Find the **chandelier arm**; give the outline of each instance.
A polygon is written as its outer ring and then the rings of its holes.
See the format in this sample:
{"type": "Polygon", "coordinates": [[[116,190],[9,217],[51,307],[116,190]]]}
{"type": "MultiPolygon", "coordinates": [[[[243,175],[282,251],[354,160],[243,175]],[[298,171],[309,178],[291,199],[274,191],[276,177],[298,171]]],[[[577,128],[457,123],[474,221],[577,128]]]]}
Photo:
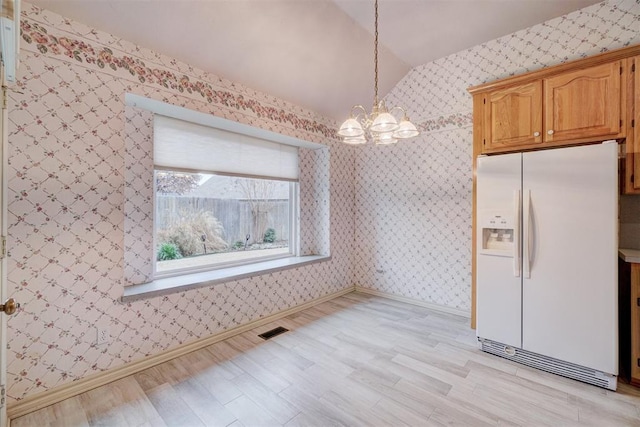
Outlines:
{"type": "Polygon", "coordinates": [[[395,106],[388,111],[392,114],[395,109],[400,110],[402,113],[402,119],[404,120],[408,120],[408,115],[406,109],[402,107],[398,106],[395,106]]]}
{"type": "Polygon", "coordinates": [[[360,105],[354,105],[352,108],[350,113],[352,117],[357,119],[360,115],[358,114],[354,114],[358,109],[362,110],[362,113],[364,117],[367,117],[368,114],[366,109],[364,106],[360,105]]]}

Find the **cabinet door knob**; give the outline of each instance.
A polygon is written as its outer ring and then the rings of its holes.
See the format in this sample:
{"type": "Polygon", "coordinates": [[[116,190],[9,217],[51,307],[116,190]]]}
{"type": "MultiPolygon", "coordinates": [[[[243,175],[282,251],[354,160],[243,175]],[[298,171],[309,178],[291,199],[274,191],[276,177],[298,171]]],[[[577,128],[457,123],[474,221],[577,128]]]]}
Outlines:
{"type": "Polygon", "coordinates": [[[554,134],[554,130],[549,130],[547,131],[548,135],[552,135],[554,134]]]}
{"type": "Polygon", "coordinates": [[[534,132],[534,137],[536,137],[540,136],[540,132],[536,132],[538,131],[534,132]]]}

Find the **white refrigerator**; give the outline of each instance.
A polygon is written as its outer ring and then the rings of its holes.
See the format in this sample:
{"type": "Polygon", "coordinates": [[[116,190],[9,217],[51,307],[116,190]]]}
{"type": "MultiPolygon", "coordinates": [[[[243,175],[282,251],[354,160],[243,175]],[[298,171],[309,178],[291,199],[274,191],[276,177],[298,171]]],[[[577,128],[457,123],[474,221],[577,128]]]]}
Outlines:
{"type": "Polygon", "coordinates": [[[485,351],[548,371],[610,389],[616,390],[618,367],[617,294],[618,206],[617,143],[592,145],[531,152],[479,157],[477,161],[477,334],[480,346],[485,351]]]}

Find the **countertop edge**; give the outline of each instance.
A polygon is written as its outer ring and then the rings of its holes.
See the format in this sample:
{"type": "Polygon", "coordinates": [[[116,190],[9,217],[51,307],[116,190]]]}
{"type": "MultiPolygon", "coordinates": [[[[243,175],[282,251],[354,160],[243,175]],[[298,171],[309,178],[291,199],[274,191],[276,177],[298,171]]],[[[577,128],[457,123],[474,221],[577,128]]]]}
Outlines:
{"type": "Polygon", "coordinates": [[[640,250],[635,249],[631,249],[621,248],[618,251],[619,257],[624,261],[630,263],[636,263],[640,264],[640,250]]]}

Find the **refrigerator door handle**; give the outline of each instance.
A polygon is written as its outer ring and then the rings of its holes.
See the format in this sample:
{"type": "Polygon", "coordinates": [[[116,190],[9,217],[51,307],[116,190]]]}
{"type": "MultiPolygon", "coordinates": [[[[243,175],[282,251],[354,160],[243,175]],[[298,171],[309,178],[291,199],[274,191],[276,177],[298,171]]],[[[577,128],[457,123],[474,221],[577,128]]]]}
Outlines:
{"type": "Polygon", "coordinates": [[[513,269],[514,277],[520,277],[521,256],[520,233],[521,211],[522,207],[521,200],[521,194],[520,190],[514,190],[514,209],[515,217],[513,235],[513,269]]]}
{"type": "Polygon", "coordinates": [[[531,210],[530,190],[524,190],[523,197],[523,218],[522,222],[523,234],[523,243],[522,247],[523,253],[523,277],[527,279],[531,277],[530,266],[530,254],[531,250],[530,246],[531,236],[531,210]]]}

